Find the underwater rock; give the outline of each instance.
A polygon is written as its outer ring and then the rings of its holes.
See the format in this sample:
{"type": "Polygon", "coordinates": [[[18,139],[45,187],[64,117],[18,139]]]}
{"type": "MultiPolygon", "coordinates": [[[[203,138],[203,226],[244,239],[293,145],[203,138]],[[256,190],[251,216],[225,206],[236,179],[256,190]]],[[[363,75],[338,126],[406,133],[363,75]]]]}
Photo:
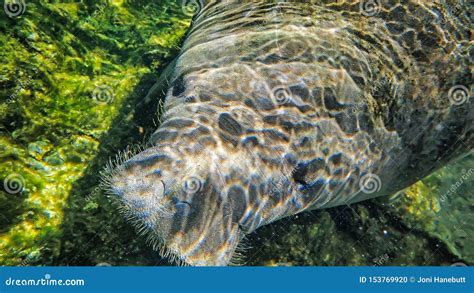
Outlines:
{"type": "MultiPolygon", "coordinates": [[[[154,130],[155,105],[145,105],[141,102],[165,64],[177,53],[179,44],[189,25],[190,17],[183,14],[179,5],[172,2],[149,3],[145,1],[112,1],[93,4],[87,3],[59,3],[29,2],[25,13],[19,18],[0,17],[0,43],[3,49],[0,58],[0,215],[0,265],[168,265],[121,217],[99,189],[98,173],[118,149],[146,140],[154,130]]],[[[453,185],[457,186],[463,170],[471,170],[474,165],[473,155],[462,161],[444,168],[397,197],[376,199],[351,206],[300,214],[265,227],[250,236],[246,242],[249,247],[243,262],[252,265],[378,265],[449,264],[459,261],[474,265],[473,237],[474,233],[472,178],[464,182],[450,195],[443,197],[453,185]]]]}
{"type": "Polygon", "coordinates": [[[140,1],[127,2],[117,1],[93,3],[50,3],[29,1],[22,16],[8,18],[2,9],[0,17],[0,42],[2,49],[0,68],[0,176],[2,181],[0,191],[0,265],[51,265],[56,257],[60,258],[61,249],[69,249],[68,243],[74,241],[76,251],[90,238],[89,231],[95,235],[100,232],[76,227],[100,220],[93,214],[101,207],[90,195],[98,183],[97,174],[111,155],[126,142],[121,140],[124,134],[139,141],[143,135],[136,131],[137,125],[127,126],[127,118],[151,85],[163,64],[173,55],[189,25],[190,18],[183,14],[180,5],[171,2],[147,3],[140,1]],[[150,63],[143,59],[144,52],[154,50],[154,62],[150,63]],[[107,135],[114,123],[120,133],[107,135]],[[78,185],[76,181],[86,177],[89,172],[95,173],[78,185]],[[161,43],[157,49],[157,39],[161,43]]]}

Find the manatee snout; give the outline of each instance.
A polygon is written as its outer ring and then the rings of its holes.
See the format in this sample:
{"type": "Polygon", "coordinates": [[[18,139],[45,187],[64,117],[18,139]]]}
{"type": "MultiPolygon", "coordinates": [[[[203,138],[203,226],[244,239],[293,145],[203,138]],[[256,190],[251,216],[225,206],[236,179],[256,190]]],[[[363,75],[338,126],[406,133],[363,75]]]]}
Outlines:
{"type": "MultiPolygon", "coordinates": [[[[246,198],[235,196],[235,188],[227,189],[222,185],[225,181],[213,168],[205,167],[198,168],[186,166],[186,162],[168,154],[157,148],[145,151],[127,160],[113,171],[109,183],[111,192],[118,201],[121,208],[127,218],[131,219],[139,232],[147,235],[156,250],[160,251],[161,255],[175,261],[179,264],[192,265],[226,265],[230,262],[237,246],[243,235],[238,221],[246,210],[246,198]],[[231,200],[228,195],[233,196],[231,200]]],[[[206,158],[201,158],[204,163],[206,158]]]]}

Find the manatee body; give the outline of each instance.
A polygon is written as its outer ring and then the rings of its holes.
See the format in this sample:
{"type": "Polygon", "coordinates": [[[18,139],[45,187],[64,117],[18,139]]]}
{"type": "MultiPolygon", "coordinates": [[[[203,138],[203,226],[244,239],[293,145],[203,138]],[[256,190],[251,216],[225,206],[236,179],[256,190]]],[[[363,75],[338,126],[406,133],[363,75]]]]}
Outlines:
{"type": "MultiPolygon", "coordinates": [[[[473,52],[470,32],[471,18],[467,1],[372,1],[367,8],[364,1],[229,1],[203,1],[179,55],[169,70],[170,76],[161,124],[151,138],[149,147],[115,167],[106,181],[127,215],[140,231],[147,234],[161,254],[184,264],[197,265],[226,265],[232,262],[239,241],[248,233],[275,220],[307,210],[337,206],[397,192],[473,148],[473,102],[470,98],[472,81],[470,66],[473,52]]],[[[149,97],[158,98],[153,90],[149,97]]]]}

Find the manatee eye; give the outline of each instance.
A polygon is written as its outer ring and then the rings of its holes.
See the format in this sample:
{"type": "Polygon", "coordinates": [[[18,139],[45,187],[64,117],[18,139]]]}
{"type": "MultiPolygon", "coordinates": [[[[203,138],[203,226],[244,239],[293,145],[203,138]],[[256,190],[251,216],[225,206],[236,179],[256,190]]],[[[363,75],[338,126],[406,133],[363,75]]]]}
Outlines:
{"type": "Polygon", "coordinates": [[[173,197],[173,201],[175,204],[175,215],[182,216],[180,217],[188,216],[191,210],[191,205],[190,203],[186,201],[182,201],[175,197],[173,197]]]}

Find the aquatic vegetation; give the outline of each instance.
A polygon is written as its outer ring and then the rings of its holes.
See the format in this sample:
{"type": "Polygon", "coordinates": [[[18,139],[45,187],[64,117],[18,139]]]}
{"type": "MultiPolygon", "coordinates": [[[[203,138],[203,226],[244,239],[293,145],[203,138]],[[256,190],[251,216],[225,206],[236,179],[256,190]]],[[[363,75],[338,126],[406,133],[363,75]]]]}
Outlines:
{"type": "MultiPolygon", "coordinates": [[[[74,188],[73,183],[83,177],[92,160],[102,151],[108,149],[112,155],[118,146],[114,138],[106,143],[100,143],[118,117],[127,123],[130,105],[139,99],[138,95],[147,90],[164,62],[174,55],[189,24],[189,17],[183,14],[180,6],[174,3],[154,3],[113,1],[93,3],[37,3],[29,2],[25,13],[19,18],[0,17],[0,42],[2,49],[0,71],[0,119],[1,123],[0,150],[0,177],[16,189],[15,183],[21,185],[19,192],[0,191],[0,263],[10,265],[20,264],[28,258],[28,262],[51,263],[52,257],[58,256],[65,210],[71,207],[68,201],[74,188]],[[21,180],[15,182],[12,174],[21,180]],[[136,94],[135,100],[129,97],[136,94]]],[[[92,198],[83,208],[89,211],[98,209],[92,198]]],[[[141,137],[138,125],[134,125],[131,137],[141,137]]],[[[95,177],[91,185],[99,182],[95,177]]]]}
{"type": "MultiPolygon", "coordinates": [[[[98,187],[100,169],[120,150],[148,139],[157,126],[153,124],[158,101],[143,101],[144,97],[168,62],[178,53],[180,43],[190,23],[190,17],[174,1],[88,1],[76,3],[29,3],[24,13],[19,19],[0,16],[0,106],[0,191],[0,265],[145,265],[168,264],[146,244],[146,238],[137,236],[98,187]]],[[[474,158],[471,154],[464,160],[443,169],[397,196],[372,200],[351,206],[301,214],[275,223],[249,236],[246,242],[250,248],[244,261],[254,265],[371,265],[449,264],[458,260],[474,265],[473,236],[473,179],[463,181],[450,196],[444,196],[474,165],[474,158]]]]}

